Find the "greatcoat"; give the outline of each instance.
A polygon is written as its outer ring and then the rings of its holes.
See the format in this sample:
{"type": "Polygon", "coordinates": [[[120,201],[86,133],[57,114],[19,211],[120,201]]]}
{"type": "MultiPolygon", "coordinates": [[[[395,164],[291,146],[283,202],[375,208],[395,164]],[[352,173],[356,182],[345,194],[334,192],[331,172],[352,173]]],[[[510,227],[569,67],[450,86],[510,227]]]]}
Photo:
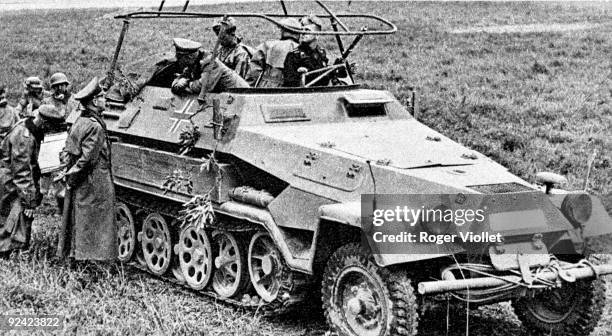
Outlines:
{"type": "Polygon", "coordinates": [[[111,260],[117,258],[117,229],[115,225],[114,208],[115,193],[111,173],[111,159],[110,144],[106,136],[106,125],[96,112],[84,109],[70,129],[66,142],[65,151],[68,156],[68,170],[66,174],[67,185],[72,189],[72,208],[70,224],[71,250],[69,254],[77,260],[111,260]]]}
{"type": "Polygon", "coordinates": [[[0,212],[3,218],[0,228],[0,252],[5,252],[15,249],[28,247],[30,238],[32,219],[23,215],[23,210],[36,208],[42,201],[39,184],[40,176],[40,169],[38,163],[38,156],[40,149],[40,145],[44,137],[43,132],[34,125],[31,117],[17,122],[2,142],[0,148],[0,179],[1,183],[0,200],[0,212]]]}

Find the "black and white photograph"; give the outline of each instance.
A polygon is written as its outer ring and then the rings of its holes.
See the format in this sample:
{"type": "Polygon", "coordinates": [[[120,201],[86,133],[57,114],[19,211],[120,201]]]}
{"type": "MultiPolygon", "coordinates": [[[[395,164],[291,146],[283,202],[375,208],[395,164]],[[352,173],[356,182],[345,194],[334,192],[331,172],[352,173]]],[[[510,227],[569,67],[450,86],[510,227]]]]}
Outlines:
{"type": "Polygon", "coordinates": [[[128,0],[0,0],[0,335],[411,336],[612,336],[612,1],[128,0]]]}

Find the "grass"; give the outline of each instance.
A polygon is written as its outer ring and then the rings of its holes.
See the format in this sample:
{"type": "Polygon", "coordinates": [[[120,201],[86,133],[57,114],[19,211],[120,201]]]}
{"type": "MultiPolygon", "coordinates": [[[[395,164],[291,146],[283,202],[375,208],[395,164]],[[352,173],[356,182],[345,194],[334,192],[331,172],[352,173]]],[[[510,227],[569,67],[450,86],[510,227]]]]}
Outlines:
{"type": "MultiPolygon", "coordinates": [[[[591,154],[597,151],[588,189],[602,198],[612,212],[612,24],[612,3],[538,3],[530,2],[508,3],[409,3],[353,2],[348,8],[346,2],[329,3],[332,10],[370,13],[388,18],[400,28],[396,35],[364,39],[351,58],[359,64],[358,81],[368,87],[388,89],[401,100],[407,99],[407,88],[414,86],[419,91],[420,121],[448,136],[491,157],[524,179],[533,181],[536,172],[547,170],[567,175],[570,189],[581,188],[591,154]],[[488,26],[591,23],[595,28],[566,31],[540,31],[512,33],[469,32],[458,34],[452,30],[488,26]]],[[[115,266],[108,268],[60,265],[51,260],[58,220],[43,210],[37,216],[34,226],[33,248],[30,254],[0,261],[0,312],[62,313],[69,317],[64,334],[121,335],[125,334],[292,335],[321,335],[327,328],[317,314],[297,314],[274,320],[263,319],[259,314],[226,306],[136,271],[115,266]]],[[[113,19],[110,10],[52,10],[36,12],[0,12],[0,44],[5,50],[0,56],[3,69],[0,73],[0,83],[8,85],[10,102],[16,104],[24,77],[35,75],[47,78],[55,71],[65,71],[77,89],[93,76],[104,74],[112,57],[122,22],[113,19]]],[[[132,23],[121,62],[128,62],[171,49],[171,38],[177,36],[195,39],[210,47],[214,44],[210,21],[200,20],[183,21],[167,20],[163,26],[151,20],[132,23]]],[[[496,305],[471,313],[470,318],[470,335],[490,335],[494,324],[496,335],[517,335],[521,327],[507,305],[496,305]]],[[[239,32],[246,43],[254,46],[263,40],[276,37],[276,31],[261,21],[240,20],[239,32]]],[[[275,3],[217,5],[206,8],[216,12],[245,11],[280,12],[280,6],[275,3]]],[[[609,301],[606,315],[595,335],[608,335],[612,327],[609,301]]],[[[310,7],[304,2],[287,2],[289,12],[308,12],[310,7]]],[[[425,327],[425,334],[446,335],[445,327],[434,327],[439,321],[425,327]]],[[[465,326],[459,321],[451,326],[451,335],[465,335],[465,326]]],[[[323,39],[330,53],[335,57],[334,40],[323,39]]]]}

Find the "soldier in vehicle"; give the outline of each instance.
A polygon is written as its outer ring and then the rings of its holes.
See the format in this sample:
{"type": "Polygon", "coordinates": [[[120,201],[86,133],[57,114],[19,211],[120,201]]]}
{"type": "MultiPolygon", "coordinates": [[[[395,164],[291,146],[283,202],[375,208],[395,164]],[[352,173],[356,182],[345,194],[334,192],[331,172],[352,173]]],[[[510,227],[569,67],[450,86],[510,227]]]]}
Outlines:
{"type": "MultiPolygon", "coordinates": [[[[42,103],[45,104],[50,105],[57,109],[62,116],[66,119],[75,106],[74,100],[71,100],[72,95],[68,89],[70,83],[65,74],[59,72],[52,75],[50,78],[51,95],[43,99],[42,103]]],[[[57,125],[59,128],[51,131],[62,131],[66,129],[66,123],[62,123],[57,125]]]]}
{"type": "Polygon", "coordinates": [[[175,39],[176,55],[177,59],[176,64],[174,67],[180,71],[175,72],[178,75],[171,85],[172,92],[176,94],[184,94],[189,92],[188,89],[198,81],[202,72],[201,61],[205,55],[205,51],[201,48],[201,44],[197,42],[180,38],[175,39]]]}
{"type": "Polygon", "coordinates": [[[234,18],[228,17],[217,22],[212,28],[218,37],[222,27],[224,29],[224,33],[219,38],[220,47],[219,49],[218,58],[229,68],[235,71],[241,78],[246,78],[249,63],[252,53],[250,50],[251,48],[243,44],[242,43],[240,38],[236,36],[237,27],[234,18]]]}
{"type": "Polygon", "coordinates": [[[6,89],[4,86],[0,86],[0,142],[4,139],[11,128],[19,121],[19,117],[17,113],[14,108],[9,105],[6,97],[6,89]]]}
{"type": "MultiPolygon", "coordinates": [[[[249,71],[246,79],[249,84],[254,87],[280,87],[283,83],[283,72],[284,62],[287,54],[296,48],[299,43],[299,34],[294,33],[282,28],[281,29],[281,39],[266,41],[258,46],[249,65],[249,71]]],[[[280,21],[285,26],[296,29],[301,30],[302,27],[298,20],[293,18],[287,18],[280,21]]]]}
{"type": "MultiPolygon", "coordinates": [[[[325,50],[317,44],[317,35],[303,34],[300,38],[300,42],[299,46],[288,54],[284,62],[283,74],[284,78],[284,82],[283,86],[288,87],[297,87],[302,85],[301,81],[302,73],[319,69],[328,66],[328,61],[325,50]]],[[[305,30],[320,32],[322,28],[322,21],[317,17],[313,15],[309,15],[300,20],[305,30]]],[[[329,83],[329,77],[324,77],[316,82],[315,85],[320,86],[327,86],[329,83]]],[[[306,77],[305,83],[308,83],[322,74],[314,74],[306,77]]]]}
{"type": "Polygon", "coordinates": [[[199,78],[201,72],[200,61],[203,56],[203,50],[200,43],[191,40],[180,38],[174,38],[173,43],[175,50],[175,55],[165,53],[160,61],[156,62],[153,66],[148,66],[145,71],[139,74],[134,74],[135,78],[127,78],[130,84],[126,86],[124,82],[117,82],[110,88],[106,98],[108,99],[121,102],[125,102],[136,96],[147,85],[153,85],[163,87],[170,87],[178,94],[182,93],[189,83],[199,78]],[[174,82],[177,77],[182,79],[180,82],[174,82]]]}
{"type": "Polygon", "coordinates": [[[70,256],[77,260],[114,260],[117,256],[117,230],[114,220],[114,204],[115,196],[113,183],[111,175],[111,146],[106,134],[106,126],[101,116],[104,106],[103,94],[98,79],[95,78],[73,97],[81,103],[80,114],[71,128],[66,141],[65,150],[67,160],[66,184],[68,189],[65,202],[69,202],[66,206],[71,209],[69,218],[64,218],[58,251],[60,257],[70,256]]]}
{"type": "Polygon", "coordinates": [[[16,109],[20,117],[22,118],[34,116],[33,112],[41,105],[43,99],[48,93],[43,90],[43,82],[37,77],[28,77],[24,82],[24,91],[21,98],[18,103],[16,109]]]}
{"type": "Polygon", "coordinates": [[[34,210],[41,202],[43,197],[40,191],[39,181],[41,173],[38,163],[38,156],[45,132],[49,126],[62,120],[62,116],[52,107],[43,105],[31,116],[21,120],[14,125],[0,145],[0,178],[3,182],[0,200],[0,214],[3,218],[3,222],[0,227],[0,253],[7,254],[16,249],[28,249],[34,210]]]}

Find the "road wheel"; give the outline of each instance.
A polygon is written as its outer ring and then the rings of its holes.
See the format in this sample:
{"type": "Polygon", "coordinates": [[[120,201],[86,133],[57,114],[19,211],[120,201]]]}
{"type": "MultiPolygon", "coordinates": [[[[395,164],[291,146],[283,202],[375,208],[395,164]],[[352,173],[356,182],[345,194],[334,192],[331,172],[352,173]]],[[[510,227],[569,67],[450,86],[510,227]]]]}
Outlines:
{"type": "Polygon", "coordinates": [[[375,265],[370,255],[364,252],[359,243],[352,243],[342,247],[335,252],[329,260],[323,276],[322,285],[322,295],[323,307],[328,323],[339,335],[348,336],[378,336],[401,335],[414,336],[417,332],[418,319],[417,300],[410,279],[402,272],[393,272],[375,265]]]}
{"type": "Polygon", "coordinates": [[[138,238],[141,242],[143,255],[147,266],[152,273],[156,275],[163,275],[168,269],[171,259],[171,238],[167,223],[163,216],[158,213],[152,213],[145,218],[142,227],[142,231],[138,234],[138,238]]]}
{"type": "Polygon", "coordinates": [[[562,288],[544,291],[532,297],[524,297],[511,302],[515,313],[523,324],[523,328],[535,335],[578,336],[588,336],[596,326],[601,316],[605,301],[605,285],[603,281],[599,280],[579,281],[572,283],[564,283],[562,288]]]}
{"type": "Polygon", "coordinates": [[[124,203],[117,203],[115,209],[116,223],[118,230],[118,259],[122,262],[128,262],[132,257],[135,249],[136,241],[136,231],[133,216],[128,206],[124,203]]]}
{"type": "Polygon", "coordinates": [[[212,284],[214,291],[220,296],[226,298],[239,296],[244,294],[249,283],[249,278],[247,268],[247,254],[242,241],[234,233],[217,231],[213,233],[214,246],[216,250],[214,262],[215,268],[213,275],[212,284]]]}
{"type": "Polygon", "coordinates": [[[207,286],[212,276],[212,265],[213,263],[211,242],[206,231],[196,229],[194,226],[188,226],[180,233],[179,242],[175,247],[175,253],[178,257],[182,274],[185,280],[190,287],[197,290],[201,290],[207,286]]]}

